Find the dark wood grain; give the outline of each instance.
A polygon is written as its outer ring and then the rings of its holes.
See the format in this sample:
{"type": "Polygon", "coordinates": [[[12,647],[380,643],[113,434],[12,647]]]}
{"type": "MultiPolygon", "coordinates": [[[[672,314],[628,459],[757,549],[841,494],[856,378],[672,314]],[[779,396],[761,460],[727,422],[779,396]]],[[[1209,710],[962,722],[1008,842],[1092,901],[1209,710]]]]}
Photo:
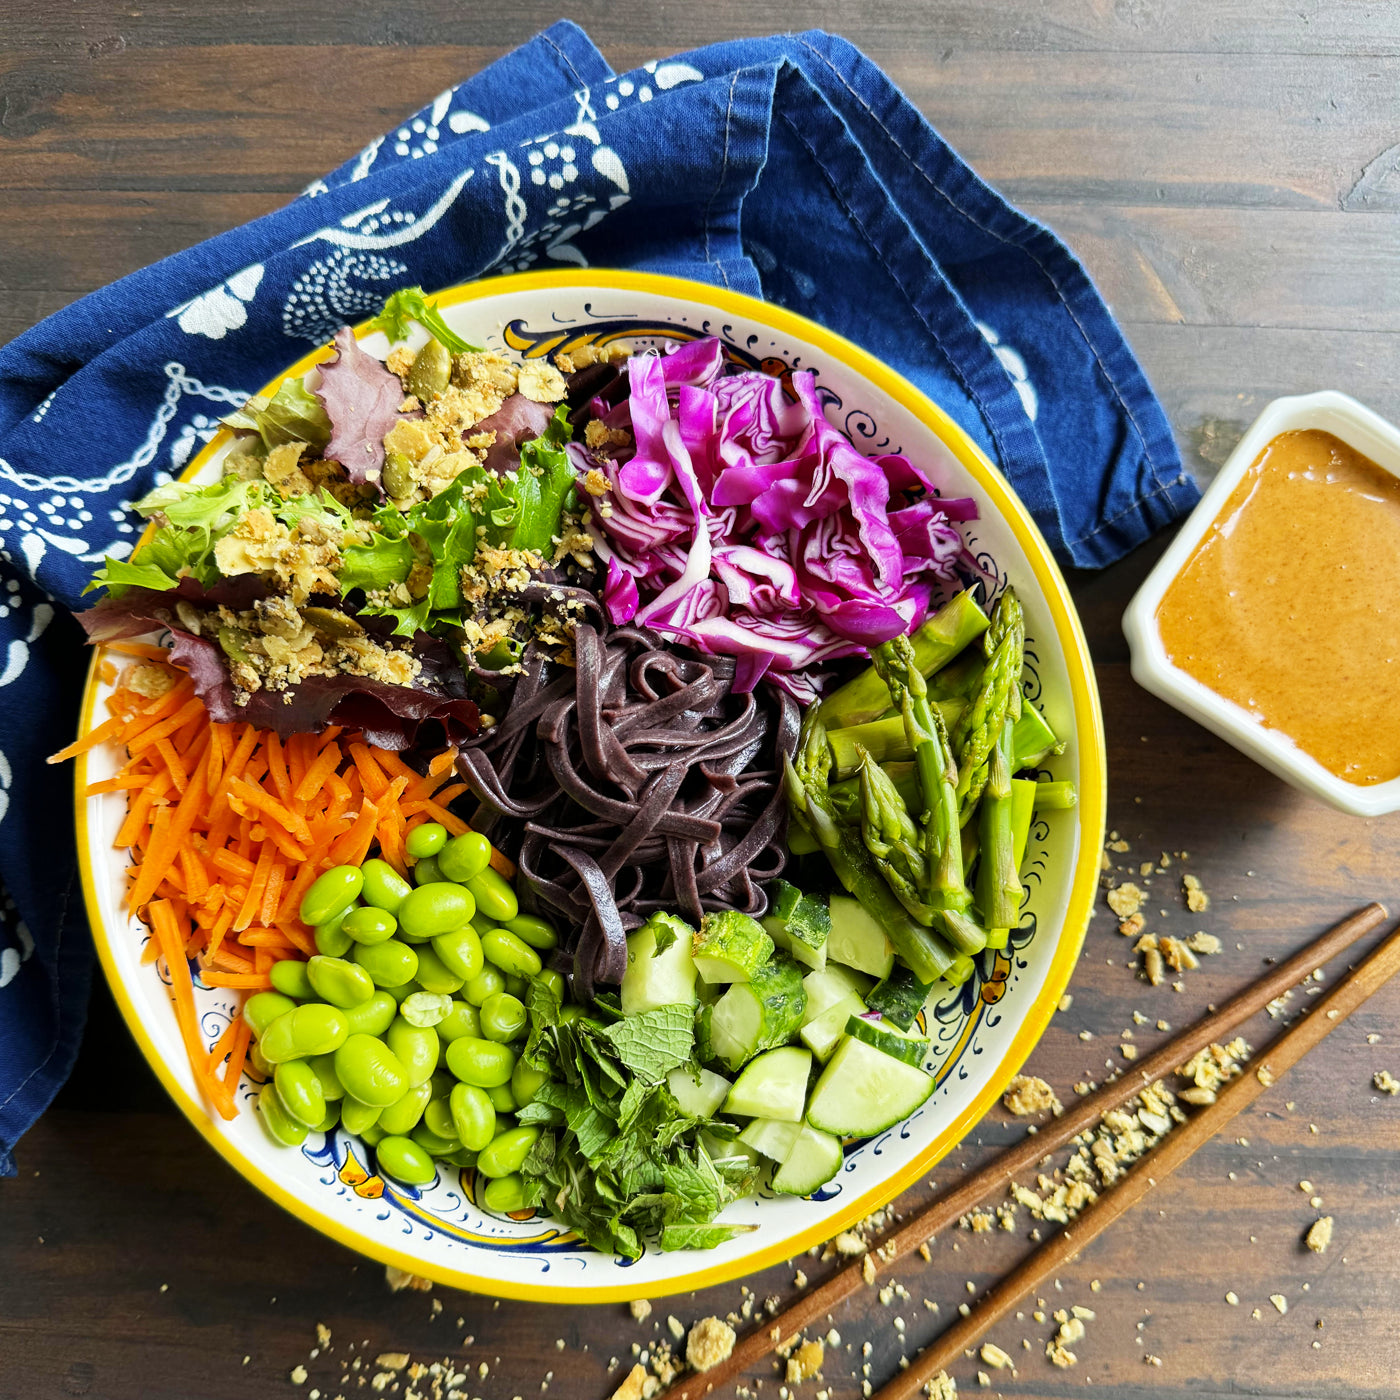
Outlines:
{"type": "MultiPolygon", "coordinates": [[[[1397,79],[1400,75],[1400,7],[1352,0],[980,0],[714,4],[590,0],[573,11],[619,67],[728,35],[818,25],[843,32],[887,68],[945,135],[993,182],[1065,233],[1107,294],[1161,394],[1189,465],[1208,477],[1264,402],[1280,394],[1336,386],[1400,417],[1397,79]]],[[[666,1323],[739,1307],[738,1284],[661,1303],[644,1326],[619,1307],[556,1309],[439,1292],[440,1316],[422,1294],[388,1295],[381,1270],[312,1233],[239,1181],[172,1109],[99,986],[84,1054],[57,1106],[20,1145],[18,1179],[0,1183],[0,1400],[89,1395],[109,1400],[374,1394],[339,1381],[339,1359],[394,1350],[472,1365],[467,1395],[603,1397],[630,1361],[630,1344],[667,1336],[666,1323]],[[333,1352],[310,1360],[317,1322],[331,1327],[333,1352]],[[287,1377],[301,1363],[311,1376],[300,1390],[287,1377]]],[[[0,17],[0,340],[121,274],[277,206],[395,119],[557,17],[553,6],[257,0],[222,7],[174,0],[6,0],[0,17]]],[[[1399,1394],[1397,1215],[1400,1211],[1400,1104],[1370,1087],[1376,1069],[1400,1070],[1400,989],[1387,988],[1236,1123],[1238,1137],[1213,1142],[1045,1290],[1045,1311],[1078,1302],[1097,1311],[1072,1372],[1053,1370],[1042,1353],[1055,1324],[1012,1317],[993,1338],[1017,1359],[1017,1374],[993,1373],[992,1395],[1150,1400],[1175,1396],[1386,1397],[1399,1394]],[[1333,1248],[1315,1257],[1300,1244],[1314,1211],[1298,1182],[1309,1179],[1337,1224],[1333,1248]]],[[[1110,747],[1110,824],[1132,844],[1123,866],[1184,849],[1214,902],[1204,916],[1186,914],[1173,877],[1151,876],[1152,927],[1218,933],[1226,947],[1173,990],[1137,980],[1111,914],[1096,914],[1073,985],[1073,1007],[1054,1019],[1030,1065],[1062,1091],[1106,1074],[1125,1028],[1149,1049],[1159,1017],[1178,1028],[1369,897],[1400,902],[1400,821],[1346,819],[1305,799],[1132,685],[1119,626],[1121,608],[1164,544],[1158,540],[1108,572],[1072,580],[1098,664],[1110,747]]],[[[912,1296],[884,1305],[867,1289],[831,1319],[843,1338],[823,1373],[832,1400],[859,1396],[864,1364],[876,1388],[958,1308],[1030,1249],[1024,1212],[1017,1232],[949,1232],[932,1253],[891,1270],[912,1296]]],[[[1022,1133],[997,1111],[933,1175],[944,1180],[1022,1133]]],[[[758,1297],[790,1295],[798,1262],[814,1281],[831,1267],[805,1258],[747,1281],[758,1297]]],[[[965,1393],[979,1391],[971,1358],[956,1370],[965,1393]]]]}

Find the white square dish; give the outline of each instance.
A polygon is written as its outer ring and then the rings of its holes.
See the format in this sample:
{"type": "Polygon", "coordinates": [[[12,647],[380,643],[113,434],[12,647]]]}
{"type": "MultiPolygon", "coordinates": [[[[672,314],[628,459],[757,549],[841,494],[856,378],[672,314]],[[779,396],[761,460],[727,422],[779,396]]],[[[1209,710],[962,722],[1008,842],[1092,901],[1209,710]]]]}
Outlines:
{"type": "Polygon", "coordinates": [[[1400,429],[1350,397],[1334,390],[1273,400],[1248,429],[1124,613],[1123,629],[1130,645],[1132,676],[1141,686],[1197,721],[1286,781],[1346,812],[1371,817],[1400,810],[1400,777],[1366,787],[1336,776],[1279,730],[1269,728],[1245,710],[1173,664],[1163,644],[1156,617],[1164,595],[1226,505],[1239,482],[1269,442],[1282,433],[1310,429],[1328,432],[1396,477],[1400,477],[1400,429]]]}

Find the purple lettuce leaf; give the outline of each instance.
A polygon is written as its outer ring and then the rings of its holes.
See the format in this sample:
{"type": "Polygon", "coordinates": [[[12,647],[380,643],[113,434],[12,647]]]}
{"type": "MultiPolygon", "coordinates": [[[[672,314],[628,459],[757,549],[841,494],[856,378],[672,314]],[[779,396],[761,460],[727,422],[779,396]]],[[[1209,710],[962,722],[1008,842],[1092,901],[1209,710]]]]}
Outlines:
{"type": "Polygon", "coordinates": [[[496,432],[496,441],[485,453],[484,465],[498,475],[516,470],[520,464],[520,447],[526,442],[542,436],[549,425],[554,413],[554,405],[537,403],[519,394],[513,394],[506,398],[499,409],[476,425],[471,433],[496,432]]]}
{"type": "Polygon", "coordinates": [[[323,456],[342,464],[350,481],[356,484],[378,483],[384,462],[383,438],[399,419],[404,392],[400,379],[359,346],[350,327],[342,327],[333,338],[338,356],[319,365],[321,381],[316,391],[331,421],[332,435],[323,456]]]}

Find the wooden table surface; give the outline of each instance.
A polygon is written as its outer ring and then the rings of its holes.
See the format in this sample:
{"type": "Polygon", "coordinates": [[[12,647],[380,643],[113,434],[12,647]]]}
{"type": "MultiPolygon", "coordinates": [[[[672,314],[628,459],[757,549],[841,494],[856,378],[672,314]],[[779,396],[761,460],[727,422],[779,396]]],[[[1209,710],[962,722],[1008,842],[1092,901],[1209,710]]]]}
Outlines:
{"type": "MultiPolygon", "coordinates": [[[[728,35],[816,25],[843,32],[878,61],[989,181],[1061,233],[1089,265],[1163,398],[1189,467],[1206,480],[1254,414],[1273,396],[1333,386],[1400,417],[1400,8],[1380,0],[869,0],[862,5],[583,0],[573,11],[618,69],[728,35]]],[[[382,1271],[297,1223],[236,1177],[174,1110],[134,1049],[104,988],[96,988],[85,1050],[68,1089],[18,1149],[19,1179],[0,1183],[0,1397],[229,1397],[374,1394],[336,1381],[348,1349],[470,1361],[474,1397],[605,1397],[631,1344],[740,1303],[738,1283],[670,1301],[640,1327],[622,1306],[556,1309],[450,1293],[388,1295],[382,1271]],[[318,1323],[331,1328],[333,1351],[310,1360],[318,1323]]],[[[398,118],[556,18],[553,4],[254,0],[224,7],[171,0],[4,0],[0,12],[0,341],[106,281],[276,207],[398,118]]],[[[1046,1310],[1077,1303],[1095,1309],[1074,1370],[1052,1369],[1043,1352],[1054,1322],[1008,1321],[993,1336],[1016,1360],[987,1393],[1050,1398],[1091,1386],[1100,1397],[1399,1395],[1400,1100],[1376,1094],[1372,1073],[1400,1067],[1400,986],[1385,992],[1238,1122],[1046,1289],[1046,1310]],[[1307,1253],[1300,1238],[1312,1218],[1306,1179],[1337,1223],[1326,1255],[1307,1253]]],[[[1158,540],[1110,571],[1073,580],[1098,667],[1110,749],[1110,824],[1131,844],[1120,865],[1184,850],[1213,902],[1204,916],[1186,914],[1172,874],[1153,877],[1149,928],[1216,933],[1226,946],[1174,990],[1136,981],[1112,916],[1102,908],[1091,925],[1068,1013],[1057,1016],[1030,1064],[1068,1097],[1075,1081],[1102,1077],[1134,1012],[1178,1026],[1371,896],[1400,903],[1400,821],[1344,818],[1295,793],[1132,685],[1118,616],[1163,543],[1158,540]]],[[[1024,1213],[1016,1233],[944,1236],[929,1263],[896,1269],[912,1298],[885,1306],[868,1290],[832,1319],[843,1345],[796,1395],[859,1396],[863,1363],[877,1387],[942,1324],[920,1301],[938,1301],[945,1317],[1030,1247],[1024,1213]]],[[[1021,1131],[998,1112],[939,1171],[940,1177],[1021,1131]]],[[[759,1297],[793,1291],[793,1266],[748,1280],[759,1297]]],[[[972,1360],[955,1369],[964,1392],[979,1392],[972,1360]]]]}

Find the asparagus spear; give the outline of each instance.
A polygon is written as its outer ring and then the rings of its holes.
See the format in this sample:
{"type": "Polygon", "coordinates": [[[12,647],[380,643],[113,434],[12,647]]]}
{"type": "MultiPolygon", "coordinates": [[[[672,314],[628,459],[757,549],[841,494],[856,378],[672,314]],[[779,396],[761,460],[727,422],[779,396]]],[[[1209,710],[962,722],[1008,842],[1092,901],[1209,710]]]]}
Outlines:
{"type": "Polygon", "coordinates": [[[1008,586],[996,604],[989,629],[983,638],[983,648],[988,660],[981,687],[951,734],[959,765],[958,792],[962,820],[969,818],[987,781],[987,763],[1005,720],[1015,723],[1021,716],[1020,681],[1024,658],[1024,614],[1014,590],[1008,586]]]}
{"type": "MultiPolygon", "coordinates": [[[[913,641],[918,669],[926,676],[939,669],[988,629],[988,618],[968,590],[957,595],[915,633],[913,641]]],[[[877,719],[888,709],[889,698],[885,685],[875,669],[870,667],[822,701],[826,728],[832,730],[877,719]]]]}
{"type": "Polygon", "coordinates": [[[786,795],[793,818],[816,839],[841,883],[870,913],[885,931],[897,953],[921,982],[931,983],[953,962],[954,952],[941,937],[913,920],[885,883],[857,832],[839,823],[831,805],[828,784],[831,756],[819,704],[810,708],[804,716],[795,759],[784,759],[786,795]]]}
{"type": "Polygon", "coordinates": [[[978,883],[979,904],[988,928],[993,930],[1010,929],[1018,921],[1024,890],[1019,877],[1013,826],[1012,782],[1010,768],[1013,725],[1006,720],[989,757],[988,780],[981,799],[979,829],[981,852],[978,883]]]}
{"type": "MultiPolygon", "coordinates": [[[[897,703],[892,714],[879,720],[829,731],[828,736],[839,780],[854,776],[860,763],[858,749],[865,748],[879,763],[913,758],[913,750],[907,737],[897,703]]],[[[960,700],[931,702],[941,713],[949,727],[957,722],[967,707],[960,700]]]]}
{"type": "Polygon", "coordinates": [[[860,795],[860,827],[863,841],[879,872],[906,910],[921,924],[932,925],[934,912],[921,896],[927,877],[927,863],[921,847],[921,837],[897,788],[863,749],[859,773],[860,795]]]}
{"type": "Polygon", "coordinates": [[[1035,783],[1034,804],[1036,809],[1052,810],[1073,808],[1077,802],[1077,795],[1074,783],[1066,780],[1035,783]]]}
{"type": "MultiPolygon", "coordinates": [[[[912,759],[881,762],[880,767],[896,788],[910,812],[918,811],[922,794],[912,759]]],[[[860,819],[860,778],[856,776],[831,784],[829,791],[833,807],[839,820],[847,824],[857,824],[860,819]]]]}

